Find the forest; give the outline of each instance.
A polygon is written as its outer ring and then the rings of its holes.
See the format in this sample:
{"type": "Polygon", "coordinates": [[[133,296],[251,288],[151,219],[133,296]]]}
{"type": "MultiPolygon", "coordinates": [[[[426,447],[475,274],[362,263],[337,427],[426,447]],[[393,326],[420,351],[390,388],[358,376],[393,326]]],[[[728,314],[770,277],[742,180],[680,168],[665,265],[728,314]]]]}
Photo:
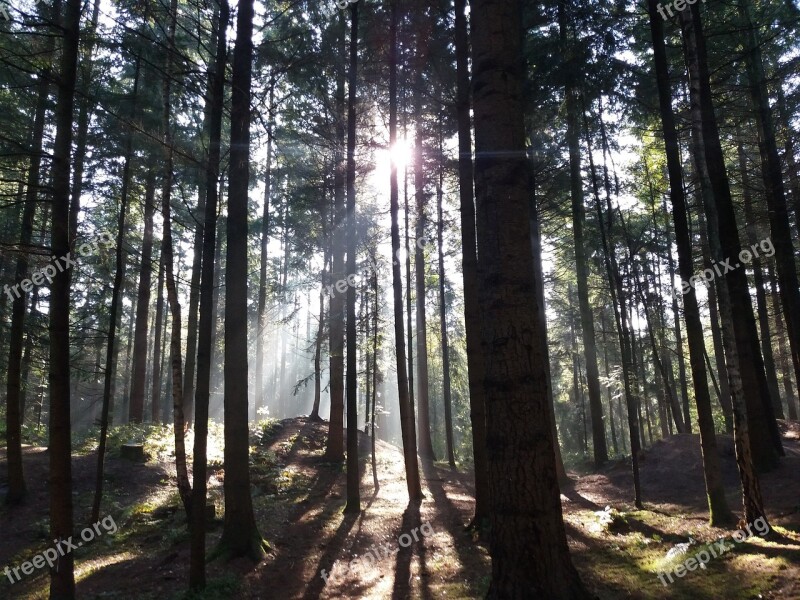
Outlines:
{"type": "Polygon", "coordinates": [[[0,599],[485,599],[800,600],[800,147],[800,5],[791,0],[72,0],[0,0],[0,599]]]}

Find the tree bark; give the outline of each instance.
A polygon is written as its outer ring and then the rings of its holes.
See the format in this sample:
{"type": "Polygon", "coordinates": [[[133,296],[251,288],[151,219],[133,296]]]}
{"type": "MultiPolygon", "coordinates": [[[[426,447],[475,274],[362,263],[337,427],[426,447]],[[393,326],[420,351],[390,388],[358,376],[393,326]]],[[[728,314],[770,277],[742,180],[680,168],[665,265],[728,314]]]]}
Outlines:
{"type": "MultiPolygon", "coordinates": [[[[334,284],[329,305],[329,313],[330,393],[331,403],[328,438],[325,456],[329,462],[340,462],[344,460],[344,301],[340,291],[336,290],[334,285],[345,278],[344,226],[345,212],[345,169],[343,153],[345,142],[345,69],[342,61],[338,61],[337,83],[335,103],[336,111],[336,140],[334,152],[334,189],[333,222],[331,230],[331,280],[334,284]]],[[[342,54],[345,48],[346,30],[345,14],[343,10],[340,14],[340,39],[342,54]]]]}
{"type": "MultiPolygon", "coordinates": [[[[356,291],[354,285],[348,285],[346,295],[346,320],[347,368],[346,387],[347,418],[347,501],[344,512],[354,514],[360,513],[360,485],[358,451],[359,447],[358,430],[357,381],[357,338],[355,305],[356,301],[356,291]]],[[[356,123],[356,97],[358,58],[358,22],[360,1],[351,5],[351,24],[349,46],[347,146],[347,160],[346,183],[347,194],[346,213],[347,241],[346,268],[349,277],[356,273],[356,255],[357,247],[355,169],[356,123]]]]}
{"type": "Polygon", "coordinates": [[[528,210],[530,165],[526,155],[522,92],[524,72],[522,45],[522,3],[516,0],[475,0],[472,48],[476,137],[475,179],[478,217],[478,249],[481,266],[482,348],[487,361],[484,382],[487,413],[487,441],[490,495],[492,578],[486,598],[589,598],[569,557],[560,503],[548,406],[545,359],[541,349],[541,328],[530,304],[532,298],[541,303],[535,292],[529,222],[518,217],[528,210]]]}
{"type": "MultiPolygon", "coordinates": [[[[401,268],[399,263],[400,247],[399,218],[399,195],[397,171],[397,164],[392,160],[390,167],[390,211],[391,219],[392,269],[394,325],[395,362],[397,375],[398,398],[406,480],[410,503],[418,505],[422,498],[413,409],[409,396],[410,392],[405,351],[404,315],[401,268]]],[[[390,103],[389,126],[390,148],[397,144],[397,61],[398,46],[397,33],[399,0],[390,0],[391,19],[390,24],[389,59],[389,95],[390,103]]],[[[406,253],[408,257],[408,247],[406,253]]]]}
{"type": "Polygon", "coordinates": [[[204,211],[200,289],[198,325],[197,380],[195,398],[195,436],[194,440],[192,506],[190,533],[191,539],[189,581],[189,588],[197,591],[206,587],[206,513],[207,491],[207,446],[212,346],[212,336],[214,325],[213,298],[215,263],[219,172],[220,167],[222,118],[224,99],[225,69],[227,61],[227,44],[226,35],[230,12],[227,0],[218,0],[219,9],[215,21],[216,54],[213,66],[208,75],[209,133],[209,151],[207,157],[205,179],[206,193],[204,211]]]}
{"type": "Polygon", "coordinates": [[[237,36],[233,58],[229,191],[227,229],[225,324],[225,401],[224,405],[225,433],[224,468],[225,518],[220,550],[230,557],[248,556],[257,562],[264,558],[267,546],[258,529],[255,519],[251,495],[249,464],[248,398],[248,362],[241,359],[248,354],[247,341],[247,220],[250,148],[250,112],[253,48],[252,37],[254,6],[253,0],[242,0],[238,5],[237,36]]]}
{"type": "MultiPolygon", "coordinates": [[[[70,271],[66,269],[55,274],[51,288],[49,334],[49,380],[50,396],[49,419],[49,502],[50,526],[49,539],[62,541],[74,535],[71,449],[70,394],[70,271]]],[[[67,0],[65,13],[60,24],[63,36],[59,66],[58,93],[55,115],[56,132],[51,175],[53,185],[51,250],[58,260],[70,254],[70,151],[72,144],[72,123],[79,47],[81,0],[67,0]]],[[[59,559],[59,569],[50,571],[50,598],[69,600],[75,599],[74,555],[68,552],[59,559]]]]}

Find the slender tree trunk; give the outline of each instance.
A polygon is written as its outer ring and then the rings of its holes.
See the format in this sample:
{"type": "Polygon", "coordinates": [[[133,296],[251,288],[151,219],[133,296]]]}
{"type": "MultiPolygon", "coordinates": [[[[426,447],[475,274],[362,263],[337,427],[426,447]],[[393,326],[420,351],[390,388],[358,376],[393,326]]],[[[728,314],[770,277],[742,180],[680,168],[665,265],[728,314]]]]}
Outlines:
{"type": "Polygon", "coordinates": [[[768,96],[760,45],[751,18],[748,3],[739,1],[739,10],[743,25],[745,50],[744,57],[751,98],[753,104],[758,135],[762,177],[764,181],[771,235],[785,321],[796,379],[800,382],[800,286],[798,282],[796,263],[784,186],[782,168],[776,142],[774,122],[768,96]]]}
{"type": "Polygon", "coordinates": [[[518,217],[528,211],[530,164],[526,155],[523,100],[522,3],[517,0],[475,0],[472,5],[473,23],[472,51],[476,140],[475,184],[478,220],[478,249],[481,265],[482,345],[486,368],[484,382],[487,418],[487,442],[490,501],[492,576],[487,598],[589,598],[571,561],[565,535],[556,471],[548,404],[545,356],[542,352],[540,324],[530,302],[544,300],[536,296],[529,221],[518,217]]]}
{"type": "Polygon", "coordinates": [[[373,325],[372,329],[373,337],[372,344],[373,358],[372,381],[372,391],[371,414],[367,415],[371,428],[371,458],[374,490],[376,494],[379,489],[379,483],[377,473],[375,436],[375,422],[378,378],[378,346],[379,332],[378,328],[379,316],[379,291],[377,269],[372,274],[371,282],[374,299],[373,320],[373,325]]]}
{"type": "Polygon", "coordinates": [[[622,362],[623,380],[626,401],[629,442],[634,489],[634,503],[637,508],[642,508],[641,490],[639,472],[639,454],[641,447],[641,438],[638,411],[639,397],[636,379],[633,369],[627,312],[622,282],[615,256],[611,250],[610,241],[613,218],[611,210],[610,187],[606,178],[606,192],[608,208],[608,225],[604,224],[603,215],[591,148],[589,148],[588,155],[590,162],[590,169],[595,205],[602,241],[603,255],[618,335],[622,362]]]}
{"type": "Polygon", "coordinates": [[[315,421],[321,421],[319,414],[321,399],[321,353],[325,324],[324,320],[325,314],[325,309],[324,282],[326,281],[327,251],[325,253],[323,270],[321,274],[321,280],[323,284],[320,289],[319,302],[320,309],[318,330],[315,342],[314,367],[314,398],[312,410],[308,419],[315,421]]]}
{"type": "MultiPolygon", "coordinates": [[[[19,255],[16,262],[13,287],[5,286],[5,292],[12,301],[7,378],[6,410],[8,479],[9,490],[4,501],[11,505],[21,503],[26,495],[21,446],[21,427],[24,416],[23,406],[22,369],[23,341],[27,292],[19,284],[28,277],[28,253],[33,231],[37,197],[40,191],[42,153],[46,112],[53,69],[47,68],[38,79],[36,91],[36,107],[32,123],[30,161],[25,188],[24,205],[21,222],[19,255]]],[[[57,35],[53,32],[45,44],[44,55],[52,57],[57,35]]],[[[61,0],[55,0],[51,9],[51,21],[56,24],[61,11],[61,0]]]]}
{"type": "Polygon", "coordinates": [[[170,353],[171,369],[176,467],[178,490],[188,518],[191,516],[191,488],[188,475],[185,445],[185,430],[182,363],[181,334],[181,309],[178,299],[174,272],[171,221],[171,195],[173,176],[173,142],[170,124],[171,114],[171,83],[175,46],[175,34],[177,18],[177,0],[171,0],[166,66],[163,83],[163,120],[165,164],[162,192],[162,214],[163,220],[162,255],[165,272],[166,287],[171,319],[170,353]]]}
{"type": "Polygon", "coordinates": [[[489,498],[486,447],[486,420],[483,390],[483,360],[481,356],[480,321],[478,290],[477,254],[473,189],[472,139],[471,131],[470,108],[469,39],[466,11],[467,0],[455,0],[455,43],[457,70],[457,111],[459,158],[458,165],[464,306],[470,413],[472,432],[475,487],[475,506],[472,526],[483,530],[488,523],[489,498]]]}
{"type": "MultiPolygon", "coordinates": [[[[450,366],[447,326],[443,240],[443,230],[444,226],[442,205],[443,187],[443,166],[440,161],[439,176],[437,188],[437,211],[438,225],[437,230],[439,283],[439,298],[441,342],[443,369],[443,383],[444,411],[446,435],[446,443],[449,465],[452,470],[456,469],[454,450],[451,389],[450,366]]],[[[442,147],[442,134],[440,129],[440,160],[443,156],[442,147]]]]}
{"type": "MultiPolygon", "coordinates": [[[[717,285],[709,285],[707,289],[708,295],[709,320],[715,357],[715,364],[719,378],[720,390],[720,395],[719,399],[726,425],[726,432],[733,433],[733,419],[731,393],[727,370],[724,345],[722,339],[722,328],[719,317],[717,285]]],[[[711,268],[712,264],[704,219],[701,211],[699,215],[700,219],[699,231],[703,257],[703,265],[707,268],[711,268]]],[[[712,378],[713,374],[709,368],[712,378]]]]}
{"type": "MultiPolygon", "coordinates": [[[[358,452],[359,446],[358,431],[357,378],[357,339],[355,306],[356,302],[355,286],[349,285],[346,292],[346,332],[347,354],[346,400],[347,404],[347,502],[344,513],[360,513],[360,486],[358,452]]],[[[347,144],[347,160],[346,183],[347,194],[346,215],[347,239],[346,269],[348,274],[356,274],[357,231],[356,224],[355,154],[356,140],[356,97],[358,58],[358,31],[359,1],[351,5],[351,25],[349,47],[347,144]]]]}
{"type": "Polygon", "coordinates": [[[580,140],[580,115],[578,101],[580,92],[574,79],[576,64],[574,58],[574,42],[567,23],[568,17],[564,1],[558,4],[558,13],[561,48],[564,55],[564,90],[567,126],[567,144],[569,149],[570,189],[578,303],[580,312],[581,327],[592,428],[593,455],[595,466],[599,466],[608,460],[596,352],[596,343],[592,310],[589,299],[588,282],[589,273],[584,239],[585,209],[583,202],[583,183],[581,173],[580,140]]]}
{"type": "Polygon", "coordinates": [[[427,460],[435,460],[431,434],[429,396],[429,375],[427,349],[427,322],[426,315],[425,252],[424,248],[426,217],[425,212],[426,197],[424,173],[422,125],[423,114],[422,99],[422,64],[418,64],[417,80],[414,91],[415,111],[415,121],[414,184],[417,216],[415,232],[416,243],[414,260],[415,272],[416,310],[416,344],[417,402],[418,406],[417,419],[420,458],[427,460]]]}
{"type": "MultiPolygon", "coordinates": [[[[118,346],[115,348],[119,308],[124,280],[125,266],[123,247],[131,172],[133,137],[132,127],[127,133],[125,155],[120,196],[115,258],[115,273],[113,282],[105,363],[104,386],[100,423],[100,435],[97,460],[95,493],[92,508],[92,522],[99,522],[104,480],[104,464],[115,370],[115,359],[118,346]]],[[[140,62],[137,56],[132,94],[133,104],[130,117],[135,121],[139,82],[140,62]]]]}
{"type": "Polygon", "coordinates": [[[216,56],[208,77],[209,129],[209,151],[207,157],[205,179],[206,193],[204,211],[199,308],[197,365],[197,380],[195,400],[195,429],[193,467],[192,509],[190,532],[191,539],[189,587],[195,590],[203,589],[206,584],[206,557],[207,447],[212,346],[212,337],[214,325],[213,298],[215,261],[219,170],[221,150],[221,135],[227,50],[226,35],[230,12],[227,0],[218,0],[219,12],[215,20],[216,56]]]}
{"type": "Polygon", "coordinates": [[[267,275],[268,252],[270,217],[269,213],[271,197],[272,175],[273,120],[272,111],[274,104],[274,94],[275,82],[271,79],[270,84],[268,109],[269,113],[267,131],[267,151],[265,171],[265,187],[260,248],[260,264],[257,315],[256,340],[255,389],[255,409],[258,416],[258,409],[264,405],[265,395],[263,378],[264,362],[264,336],[266,327],[267,275]]]}
{"type": "MultiPolygon", "coordinates": [[[[769,470],[777,464],[777,457],[782,448],[774,417],[765,375],[745,272],[740,268],[735,268],[717,280],[723,333],[735,413],[737,398],[736,385],[742,384],[740,399],[747,403],[746,413],[748,433],[755,466],[760,470],[769,470]],[[736,337],[725,342],[725,330],[736,337]],[[734,353],[739,363],[734,365],[734,353]]],[[[695,140],[695,156],[701,179],[708,182],[709,193],[704,195],[712,256],[718,263],[726,258],[738,260],[741,249],[720,139],[712,102],[704,36],[697,6],[692,6],[690,10],[681,12],[680,17],[686,55],[689,68],[692,117],[695,140]]],[[[747,510],[748,517],[756,518],[760,509],[753,505],[747,510]]],[[[755,499],[755,488],[747,497],[755,499]]],[[[743,486],[748,477],[743,474],[743,486]]],[[[739,411],[745,415],[743,406],[739,411]]]]}
{"type": "MultiPolygon", "coordinates": [[[[143,421],[147,365],[147,350],[149,326],[148,321],[150,305],[153,237],[153,218],[155,210],[155,173],[151,163],[147,171],[145,186],[144,226],[140,262],[139,281],[133,349],[132,375],[128,419],[131,423],[139,423],[143,421]]],[[[157,314],[157,322],[155,328],[157,339],[160,331],[160,314],[157,314]]],[[[161,272],[159,266],[159,296],[161,288],[161,272]]],[[[154,376],[157,369],[154,367],[154,376]]]]}
{"type": "MultiPolygon", "coordinates": [[[[406,259],[405,263],[406,279],[406,306],[408,354],[407,360],[408,362],[407,370],[409,391],[409,398],[412,415],[416,423],[415,410],[414,354],[413,335],[413,326],[412,322],[413,316],[412,303],[413,305],[410,241],[410,225],[409,227],[410,213],[408,191],[408,165],[404,165],[404,222],[405,244],[406,259]]],[[[404,135],[404,140],[409,139],[404,135]]],[[[406,131],[404,126],[404,134],[406,131]]]]}
{"type": "Polygon", "coordinates": [[[157,282],[157,295],[155,325],[155,337],[154,342],[151,390],[151,421],[158,424],[161,420],[160,416],[162,365],[162,357],[165,353],[162,342],[166,340],[166,319],[164,313],[164,298],[163,294],[164,282],[164,274],[163,251],[161,251],[159,260],[157,282]]]}
{"type": "Polygon", "coordinates": [[[778,296],[775,274],[770,262],[767,263],[768,273],[768,277],[770,281],[772,306],[775,317],[776,324],[775,328],[778,345],[778,349],[783,377],[783,384],[787,402],[788,412],[788,418],[794,421],[798,421],[798,411],[795,405],[797,398],[795,394],[789,367],[788,354],[784,338],[785,334],[778,296]]]}
{"type": "MultiPolygon", "coordinates": [[[[62,541],[74,536],[71,449],[70,394],[70,271],[66,269],[55,274],[50,292],[49,355],[49,380],[50,396],[49,419],[49,506],[50,524],[49,539],[62,541]]],[[[53,150],[53,159],[51,175],[53,188],[51,249],[57,260],[70,254],[70,151],[72,144],[72,123],[79,48],[81,0],[67,0],[65,13],[61,22],[62,39],[58,83],[58,94],[55,112],[56,133],[53,150]]],[[[70,600],[75,598],[74,555],[68,552],[59,559],[59,569],[50,571],[50,599],[70,600]]]]}
{"type": "Polygon", "coordinates": [[[199,217],[204,213],[205,196],[206,192],[203,188],[198,188],[197,219],[193,244],[193,259],[191,275],[187,331],[186,354],[186,362],[183,377],[182,391],[183,395],[183,412],[187,428],[191,426],[193,420],[194,404],[194,394],[196,363],[198,316],[199,306],[200,282],[202,263],[202,248],[203,224],[199,217]]]}
{"type": "Polygon", "coordinates": [[[220,549],[230,557],[248,556],[257,562],[264,558],[267,547],[257,527],[252,504],[249,465],[248,400],[248,364],[241,358],[247,356],[247,237],[248,229],[247,218],[248,192],[250,177],[250,114],[253,47],[252,37],[254,6],[253,0],[243,0],[238,4],[237,35],[233,58],[229,191],[228,202],[225,320],[225,401],[224,405],[225,429],[224,469],[225,519],[220,549]]]}
{"type": "MultiPolygon", "coordinates": [[[[614,450],[614,454],[618,454],[619,452],[615,425],[614,422],[613,399],[611,393],[611,387],[609,383],[606,388],[609,407],[609,419],[611,431],[612,443],[614,450]]],[[[608,344],[606,338],[606,331],[605,312],[601,312],[601,328],[603,335],[604,368],[606,380],[610,377],[608,354],[608,344]]]]}
{"type": "MultiPolygon", "coordinates": [[[[31,388],[30,371],[34,341],[31,328],[29,328],[26,334],[25,341],[25,348],[23,354],[22,361],[20,399],[19,404],[19,420],[20,426],[24,425],[26,408],[27,391],[31,388]]],[[[39,288],[37,287],[32,290],[30,307],[28,314],[30,318],[34,318],[38,313],[37,308],[39,301],[39,288]]]]}
{"type": "Polygon", "coordinates": [[[131,380],[132,368],[131,354],[133,346],[133,338],[137,309],[137,296],[133,294],[131,308],[128,320],[128,327],[126,344],[125,369],[123,377],[124,385],[121,405],[119,413],[121,422],[126,422],[129,412],[130,398],[129,393],[131,380]]]}
{"type": "MultiPolygon", "coordinates": [[[[673,317],[677,359],[678,359],[678,370],[681,392],[681,405],[684,411],[683,416],[687,432],[692,433],[691,419],[685,419],[689,412],[688,379],[687,375],[679,306],[676,293],[671,293],[671,306],[673,317]]],[[[675,274],[675,263],[672,251],[672,230],[669,218],[666,219],[666,240],[669,274],[670,287],[674,286],[675,274]]],[[[666,203],[666,198],[663,202],[664,214],[669,215],[666,203]]],[[[668,369],[671,375],[673,373],[672,369],[668,369]]],[[[682,181],[678,180],[679,185],[682,185],[682,181]]],[[[668,95],[671,90],[667,89],[668,95]]],[[[673,382],[674,377],[670,377],[673,382]]]]}
{"type": "MultiPolygon", "coordinates": [[[[392,161],[390,167],[390,208],[391,222],[392,268],[394,324],[395,362],[397,375],[398,397],[406,480],[410,503],[418,505],[422,499],[413,410],[409,396],[409,382],[406,370],[404,318],[401,270],[398,257],[400,252],[399,214],[399,195],[396,163],[392,161]]],[[[394,147],[397,141],[397,61],[398,43],[397,36],[398,14],[398,0],[390,0],[391,19],[390,24],[389,59],[389,92],[390,104],[389,127],[390,147],[394,147]]]]}
{"type": "MultiPolygon", "coordinates": [[[[760,331],[759,336],[767,381],[774,413],[777,418],[783,419],[784,415],[778,385],[776,367],[772,349],[772,337],[769,322],[769,310],[767,304],[762,266],[760,258],[754,254],[751,263],[753,270],[753,281],[756,289],[757,311],[760,331]]],[[[737,146],[740,176],[742,180],[742,189],[747,241],[752,246],[758,246],[758,237],[756,232],[755,217],[752,203],[751,184],[748,177],[747,168],[747,158],[743,147],[740,142],[737,146]]]]}

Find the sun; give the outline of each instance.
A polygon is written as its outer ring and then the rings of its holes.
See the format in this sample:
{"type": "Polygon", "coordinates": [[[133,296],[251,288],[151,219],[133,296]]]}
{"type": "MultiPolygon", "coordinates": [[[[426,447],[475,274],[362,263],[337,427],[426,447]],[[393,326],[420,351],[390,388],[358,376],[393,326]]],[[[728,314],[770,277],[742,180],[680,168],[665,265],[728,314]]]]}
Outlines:
{"type": "Polygon", "coordinates": [[[403,139],[397,140],[389,152],[392,161],[399,171],[410,162],[413,152],[410,142],[404,138],[403,139]]]}
{"type": "Polygon", "coordinates": [[[398,140],[389,148],[384,148],[376,150],[374,156],[374,168],[370,177],[371,185],[376,189],[384,189],[388,184],[393,165],[398,171],[398,178],[402,180],[404,168],[408,165],[413,162],[414,149],[412,144],[404,138],[398,140]]]}

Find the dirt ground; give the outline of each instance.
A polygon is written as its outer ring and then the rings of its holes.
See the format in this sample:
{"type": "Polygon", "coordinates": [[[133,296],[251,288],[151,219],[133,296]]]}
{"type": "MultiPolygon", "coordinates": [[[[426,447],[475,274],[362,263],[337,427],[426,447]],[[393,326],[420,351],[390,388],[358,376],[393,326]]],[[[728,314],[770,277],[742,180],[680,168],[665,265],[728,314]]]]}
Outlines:
{"type": "MultiPolygon", "coordinates": [[[[261,444],[255,441],[251,454],[254,504],[261,534],[272,546],[268,557],[257,566],[242,558],[231,563],[209,562],[209,590],[193,598],[309,599],[316,598],[432,599],[482,597],[489,583],[490,563],[485,543],[463,530],[470,519],[473,501],[471,476],[423,463],[425,499],[418,510],[408,510],[401,451],[387,443],[377,442],[377,467],[380,489],[374,489],[367,437],[361,438],[361,514],[344,516],[345,478],[343,466],[324,462],[323,455],[327,425],[300,418],[282,421],[261,444]]],[[[760,478],[772,532],[766,539],[750,538],[729,553],[667,586],[658,581],[657,572],[673,568],[664,556],[680,542],[696,546],[734,533],[708,526],[698,436],[676,435],[647,449],[640,467],[645,510],[633,510],[631,471],[624,460],[611,463],[599,473],[574,478],[561,494],[571,555],[585,583],[598,598],[800,599],[800,426],[791,428],[783,427],[786,455],[778,469],[760,478]]],[[[189,556],[188,534],[175,489],[174,463],[168,454],[159,453],[140,464],[109,456],[103,515],[112,515],[119,531],[99,537],[76,551],[76,579],[79,598],[160,599],[185,597],[189,556]]],[[[0,509],[0,569],[21,564],[48,546],[47,450],[29,446],[24,448],[29,497],[25,506],[0,509]]],[[[94,482],[95,451],[73,457],[76,529],[87,526],[94,482]]],[[[47,598],[46,568],[12,585],[4,576],[0,582],[0,598],[47,598]]],[[[719,436],[729,503],[736,513],[742,511],[731,438],[719,436]]],[[[211,461],[208,493],[222,515],[224,474],[218,461],[211,461]]],[[[219,517],[209,533],[208,548],[213,549],[222,529],[219,517]]]]}

